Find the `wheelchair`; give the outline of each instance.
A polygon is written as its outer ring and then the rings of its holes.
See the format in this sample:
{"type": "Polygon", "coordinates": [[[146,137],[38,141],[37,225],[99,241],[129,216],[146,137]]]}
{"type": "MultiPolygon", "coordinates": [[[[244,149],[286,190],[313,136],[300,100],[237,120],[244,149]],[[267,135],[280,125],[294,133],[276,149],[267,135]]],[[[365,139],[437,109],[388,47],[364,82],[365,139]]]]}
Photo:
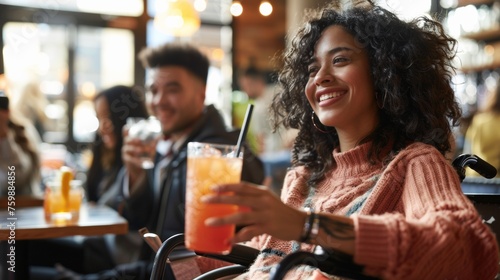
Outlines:
{"type": "MultiPolygon", "coordinates": [[[[352,279],[379,279],[374,277],[368,276],[363,274],[363,266],[354,263],[351,256],[337,251],[322,249],[321,252],[310,252],[300,251],[294,252],[288,255],[270,272],[270,280],[279,280],[284,278],[289,270],[300,265],[306,265],[316,267],[327,274],[343,278],[352,279]]],[[[215,259],[233,263],[233,265],[223,267],[204,273],[193,280],[213,280],[231,276],[235,276],[244,273],[253,262],[259,253],[258,250],[244,245],[236,244],[229,255],[220,255],[195,252],[196,255],[215,259]]],[[[457,172],[461,182],[465,179],[465,169],[468,167],[474,170],[484,177],[490,179],[496,176],[497,170],[491,165],[475,155],[467,154],[462,154],[454,159],[453,166],[457,172]]],[[[184,245],[184,234],[180,233],[171,237],[164,242],[156,254],[150,280],[157,280],[164,279],[165,268],[169,261],[169,255],[177,248],[184,245]]],[[[474,204],[479,213],[485,217],[487,211],[492,214],[499,213],[500,207],[500,193],[486,194],[466,193],[466,195],[474,204]]],[[[491,229],[500,237],[500,229],[498,223],[491,229]]]]}

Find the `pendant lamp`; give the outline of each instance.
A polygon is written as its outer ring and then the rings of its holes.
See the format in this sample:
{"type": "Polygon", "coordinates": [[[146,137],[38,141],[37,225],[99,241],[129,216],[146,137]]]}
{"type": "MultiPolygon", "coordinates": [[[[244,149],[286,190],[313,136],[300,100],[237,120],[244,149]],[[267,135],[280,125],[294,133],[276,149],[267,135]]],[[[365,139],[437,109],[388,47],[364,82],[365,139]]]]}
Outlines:
{"type": "Polygon", "coordinates": [[[192,4],[187,0],[168,0],[168,5],[162,10],[157,13],[154,20],[154,27],[164,33],[179,37],[188,37],[193,35],[200,27],[200,18],[198,13],[192,4]]]}

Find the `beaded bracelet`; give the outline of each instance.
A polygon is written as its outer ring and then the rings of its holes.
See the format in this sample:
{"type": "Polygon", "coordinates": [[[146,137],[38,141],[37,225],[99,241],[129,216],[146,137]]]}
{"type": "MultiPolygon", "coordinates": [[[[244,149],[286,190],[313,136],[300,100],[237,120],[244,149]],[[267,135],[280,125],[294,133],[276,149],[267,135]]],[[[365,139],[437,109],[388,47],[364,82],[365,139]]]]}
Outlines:
{"type": "Polygon", "coordinates": [[[314,217],[313,213],[315,213],[309,208],[305,208],[305,209],[307,212],[307,216],[304,224],[302,233],[300,237],[300,242],[304,242],[308,239],[312,229],[312,225],[314,221],[314,217]]]}
{"type": "Polygon", "coordinates": [[[304,226],[302,234],[300,238],[300,242],[313,243],[315,243],[317,237],[319,233],[319,220],[320,222],[319,216],[317,213],[309,209],[307,209],[307,215],[308,215],[304,224],[304,226]]]}
{"type": "Polygon", "coordinates": [[[316,243],[316,239],[319,233],[319,220],[320,222],[319,215],[313,211],[312,216],[314,216],[313,222],[312,222],[310,234],[309,233],[307,240],[306,238],[305,242],[310,243],[316,243]]]}

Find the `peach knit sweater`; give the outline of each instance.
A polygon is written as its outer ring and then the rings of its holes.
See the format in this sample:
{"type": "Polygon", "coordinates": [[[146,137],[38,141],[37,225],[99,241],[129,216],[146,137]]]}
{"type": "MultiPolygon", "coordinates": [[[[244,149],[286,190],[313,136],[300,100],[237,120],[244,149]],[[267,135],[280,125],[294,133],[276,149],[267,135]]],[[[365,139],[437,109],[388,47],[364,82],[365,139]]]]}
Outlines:
{"type": "MultiPolygon", "coordinates": [[[[299,208],[310,205],[317,211],[351,216],[354,221],[356,238],[354,259],[357,264],[365,265],[365,273],[388,279],[493,279],[498,271],[498,247],[493,234],[481,219],[468,199],[463,195],[457,174],[448,161],[432,146],[416,142],[400,152],[384,169],[382,165],[370,165],[366,158],[369,143],[343,153],[333,152],[337,164],[317,186],[314,190],[310,191],[305,187],[306,168],[296,168],[287,174],[282,193],[282,199],[285,203],[299,208]]],[[[240,277],[251,279],[266,279],[271,268],[283,258],[285,254],[298,250],[312,250],[313,246],[296,242],[284,241],[265,235],[252,239],[251,245],[260,249],[261,253],[248,272],[240,277]]],[[[310,267],[300,267],[288,274],[287,279],[305,279],[313,274],[314,269],[310,267]]]]}

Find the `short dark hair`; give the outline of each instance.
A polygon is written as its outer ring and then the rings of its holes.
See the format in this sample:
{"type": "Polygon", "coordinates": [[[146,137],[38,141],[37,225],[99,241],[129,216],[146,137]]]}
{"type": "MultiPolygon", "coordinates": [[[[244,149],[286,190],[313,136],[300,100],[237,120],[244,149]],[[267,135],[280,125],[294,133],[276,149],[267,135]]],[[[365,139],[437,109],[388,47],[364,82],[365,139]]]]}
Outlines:
{"type": "Polygon", "coordinates": [[[165,66],[179,66],[184,68],[193,74],[205,83],[207,82],[208,74],[210,64],[208,58],[197,48],[191,45],[187,44],[168,43],[154,48],[146,48],[139,53],[139,58],[145,68],[155,68],[165,66]]]}

